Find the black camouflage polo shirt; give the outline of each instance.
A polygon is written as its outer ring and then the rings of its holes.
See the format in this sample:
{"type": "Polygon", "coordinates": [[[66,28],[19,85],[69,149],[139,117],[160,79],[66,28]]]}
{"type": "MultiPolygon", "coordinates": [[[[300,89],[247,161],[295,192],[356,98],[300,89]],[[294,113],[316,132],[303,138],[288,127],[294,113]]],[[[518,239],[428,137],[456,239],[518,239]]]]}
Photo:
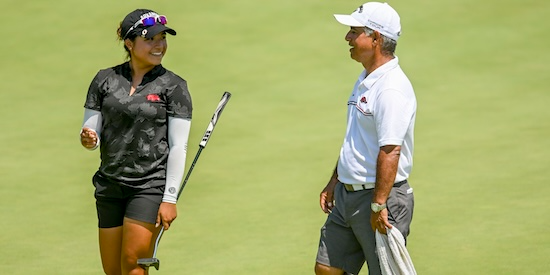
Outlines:
{"type": "Polygon", "coordinates": [[[101,163],[97,175],[103,178],[120,184],[142,188],[165,185],[166,165],[169,151],[168,144],[168,116],[180,118],[192,119],[192,103],[186,81],[161,65],[155,67],[145,75],[142,82],[131,96],[129,94],[131,86],[131,74],[129,62],[120,65],[99,71],[90,84],[84,108],[100,111],[102,115],[102,127],[100,135],[100,142],[101,163]]]}

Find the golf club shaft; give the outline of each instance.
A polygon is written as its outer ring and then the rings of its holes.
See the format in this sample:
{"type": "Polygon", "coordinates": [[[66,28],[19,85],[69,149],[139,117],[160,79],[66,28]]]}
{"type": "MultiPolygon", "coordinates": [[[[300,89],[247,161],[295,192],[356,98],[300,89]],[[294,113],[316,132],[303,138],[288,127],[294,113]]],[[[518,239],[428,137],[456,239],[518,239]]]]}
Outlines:
{"type": "Polygon", "coordinates": [[[190,176],[190,175],[193,170],[196,163],[197,162],[201,152],[204,147],[199,145],[199,148],[192,163],[191,164],[186,176],[183,182],[180,187],[177,197],[179,199],[184,188],[190,176]]]}
{"type": "Polygon", "coordinates": [[[154,249],[153,256],[151,257],[156,258],[157,250],[159,243],[164,231],[164,227],[162,226],[159,232],[159,234],[156,239],[154,249]]]}

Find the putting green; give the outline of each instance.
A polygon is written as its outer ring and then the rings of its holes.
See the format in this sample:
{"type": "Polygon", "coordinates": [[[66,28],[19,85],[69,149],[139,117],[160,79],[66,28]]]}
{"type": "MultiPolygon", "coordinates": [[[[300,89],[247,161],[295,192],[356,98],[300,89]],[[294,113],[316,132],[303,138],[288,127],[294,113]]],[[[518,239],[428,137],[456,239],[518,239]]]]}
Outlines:
{"type": "MultiPolygon", "coordinates": [[[[115,36],[117,24],[132,9],[146,7],[167,15],[170,26],[178,31],[178,36],[168,38],[170,48],[162,64],[188,80],[195,108],[188,157],[188,166],[223,91],[230,91],[233,95],[178,204],[179,218],[164,236],[158,254],[162,274],[312,274],[320,227],[326,218],[318,206],[318,196],[332,172],[343,137],[347,96],[362,67],[350,59],[344,36],[348,28],[337,24],[331,14],[350,12],[363,2],[306,0],[300,1],[140,1],[6,1],[4,18],[0,73],[3,77],[0,105],[2,153],[0,157],[0,228],[0,263],[9,274],[101,274],[91,176],[99,164],[99,152],[89,152],[79,146],[78,133],[82,119],[84,98],[91,79],[98,70],[123,62],[124,53],[115,36]]],[[[403,33],[396,51],[417,92],[418,108],[414,170],[410,180],[415,191],[416,205],[408,249],[419,274],[548,274],[550,248],[548,199],[550,114],[547,83],[550,59],[545,19],[550,12],[550,1],[472,1],[391,1],[402,17],[403,33]]]]}

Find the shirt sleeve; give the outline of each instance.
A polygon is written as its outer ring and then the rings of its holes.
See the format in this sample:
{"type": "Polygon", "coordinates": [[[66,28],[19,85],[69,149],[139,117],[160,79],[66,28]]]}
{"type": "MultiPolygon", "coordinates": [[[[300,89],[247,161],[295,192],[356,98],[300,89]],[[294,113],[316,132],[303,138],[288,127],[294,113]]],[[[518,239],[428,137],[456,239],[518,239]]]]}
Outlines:
{"type": "Polygon", "coordinates": [[[187,85],[186,81],[180,78],[177,84],[171,87],[167,91],[167,113],[169,117],[174,117],[178,118],[191,119],[192,117],[192,102],[190,94],[187,85]]]}
{"type": "Polygon", "coordinates": [[[188,139],[191,126],[191,120],[182,118],[168,117],[168,143],[170,149],[167,162],[166,175],[166,183],[164,195],[162,201],[165,202],[176,203],[185,168],[188,139]]]}
{"type": "Polygon", "coordinates": [[[101,114],[101,110],[103,94],[102,95],[101,89],[106,77],[106,70],[100,70],[94,77],[89,86],[88,91],[84,105],[85,110],[84,115],[82,126],[80,132],[82,132],[82,128],[86,127],[91,129],[96,132],[98,137],[98,141],[95,147],[88,149],[90,150],[94,150],[99,147],[100,143],[100,135],[102,119],[101,114]]]}
{"type": "Polygon", "coordinates": [[[91,82],[89,86],[87,95],[84,107],[85,108],[93,110],[100,111],[101,109],[103,97],[102,88],[105,82],[107,70],[100,70],[95,76],[91,82]]]}
{"type": "Polygon", "coordinates": [[[378,134],[378,142],[380,147],[387,145],[402,145],[404,139],[414,114],[414,101],[408,99],[401,91],[394,89],[390,89],[386,90],[383,90],[378,97],[376,105],[376,110],[374,113],[374,117],[378,134]]]}

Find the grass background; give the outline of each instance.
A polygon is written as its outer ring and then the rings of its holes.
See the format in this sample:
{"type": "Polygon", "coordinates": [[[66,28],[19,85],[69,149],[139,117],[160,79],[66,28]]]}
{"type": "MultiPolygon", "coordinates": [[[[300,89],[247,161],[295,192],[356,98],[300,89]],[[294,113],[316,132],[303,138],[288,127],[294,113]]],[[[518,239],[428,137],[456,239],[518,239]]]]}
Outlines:
{"type": "MultiPolygon", "coordinates": [[[[25,1],[1,0],[5,10],[1,44],[0,143],[0,264],[8,274],[100,274],[95,208],[91,178],[99,163],[99,152],[87,152],[77,141],[88,83],[99,69],[122,63],[125,54],[115,35],[117,25],[130,10],[145,7],[166,14],[179,35],[169,38],[169,51],[162,64],[188,80],[195,108],[189,148],[188,166],[223,91],[230,91],[233,95],[179,202],[179,218],[164,237],[158,256],[162,262],[160,274],[312,274],[320,227],[326,218],[318,206],[318,195],[332,172],[344,132],[347,95],[362,67],[350,59],[344,36],[348,28],[335,23],[332,13],[349,13],[363,1],[304,0],[300,1],[106,1],[25,1]]],[[[538,0],[447,0],[391,1],[402,17],[403,33],[397,51],[402,66],[413,82],[419,102],[416,133],[415,166],[410,180],[416,195],[416,208],[408,247],[419,274],[550,274],[549,163],[550,108],[548,39],[550,2],[538,0]]]]}

